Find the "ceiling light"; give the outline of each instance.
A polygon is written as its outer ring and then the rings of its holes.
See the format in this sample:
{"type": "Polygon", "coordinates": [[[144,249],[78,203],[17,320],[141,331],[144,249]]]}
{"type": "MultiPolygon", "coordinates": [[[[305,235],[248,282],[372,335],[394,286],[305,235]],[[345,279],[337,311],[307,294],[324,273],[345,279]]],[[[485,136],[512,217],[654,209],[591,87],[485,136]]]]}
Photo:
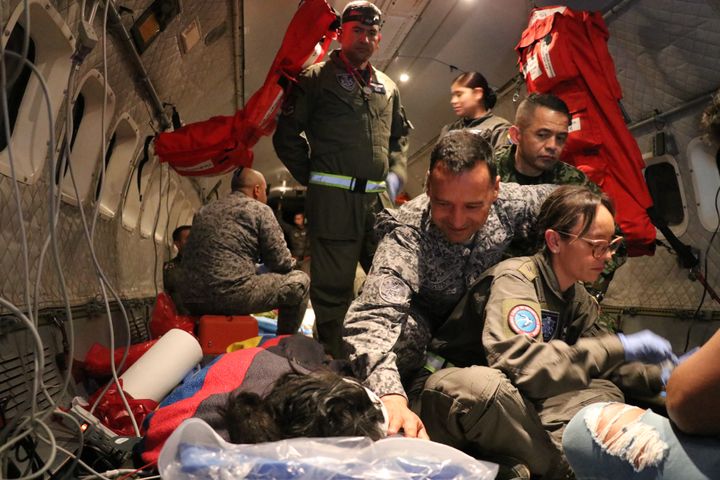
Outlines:
{"type": "Polygon", "coordinates": [[[406,73],[401,73],[399,77],[399,81],[403,83],[407,82],[410,78],[408,74],[406,73]]]}

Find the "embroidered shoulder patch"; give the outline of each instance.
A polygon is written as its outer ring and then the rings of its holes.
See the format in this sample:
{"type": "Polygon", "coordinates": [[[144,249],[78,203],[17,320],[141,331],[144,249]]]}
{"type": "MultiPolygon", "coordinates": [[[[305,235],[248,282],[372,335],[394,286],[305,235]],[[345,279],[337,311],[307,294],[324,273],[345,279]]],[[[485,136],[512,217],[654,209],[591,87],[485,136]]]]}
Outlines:
{"type": "Polygon", "coordinates": [[[527,305],[517,305],[509,311],[507,320],[511,330],[517,334],[524,334],[534,338],[541,332],[541,323],[536,311],[527,305]]]}
{"type": "Polygon", "coordinates": [[[395,276],[387,275],[381,281],[379,287],[379,294],[382,299],[389,304],[394,305],[400,305],[406,303],[410,294],[410,289],[404,282],[395,276]]]}
{"type": "Polygon", "coordinates": [[[541,310],[543,340],[547,342],[555,338],[557,328],[560,316],[559,312],[547,310],[541,310]]]}
{"type": "Polygon", "coordinates": [[[353,91],[355,87],[355,80],[350,73],[337,73],[336,77],[340,86],[344,89],[349,92],[353,91]]]}

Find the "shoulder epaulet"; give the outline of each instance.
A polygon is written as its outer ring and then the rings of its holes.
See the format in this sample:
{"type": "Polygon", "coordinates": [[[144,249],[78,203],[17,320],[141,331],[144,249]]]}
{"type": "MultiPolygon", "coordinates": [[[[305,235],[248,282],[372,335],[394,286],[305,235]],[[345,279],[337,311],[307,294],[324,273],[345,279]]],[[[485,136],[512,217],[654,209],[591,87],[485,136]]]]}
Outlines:
{"type": "Polygon", "coordinates": [[[538,273],[537,267],[535,263],[530,259],[528,259],[519,266],[517,270],[529,281],[533,281],[537,277],[538,273]]]}
{"type": "Polygon", "coordinates": [[[492,268],[492,275],[495,276],[505,272],[514,272],[516,271],[522,274],[528,281],[532,281],[537,277],[538,273],[537,267],[530,257],[515,257],[503,261],[492,268]]]}

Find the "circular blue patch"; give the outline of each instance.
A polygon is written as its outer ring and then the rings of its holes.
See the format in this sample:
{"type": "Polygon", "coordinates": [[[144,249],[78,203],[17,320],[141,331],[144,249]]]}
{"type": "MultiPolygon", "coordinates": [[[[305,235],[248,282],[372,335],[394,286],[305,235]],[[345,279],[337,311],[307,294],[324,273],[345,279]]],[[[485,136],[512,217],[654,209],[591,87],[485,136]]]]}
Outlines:
{"type": "Polygon", "coordinates": [[[508,323],[513,332],[520,334],[528,335],[535,338],[539,333],[541,329],[541,323],[537,314],[532,308],[526,305],[517,305],[511,309],[508,315],[508,323]]]}

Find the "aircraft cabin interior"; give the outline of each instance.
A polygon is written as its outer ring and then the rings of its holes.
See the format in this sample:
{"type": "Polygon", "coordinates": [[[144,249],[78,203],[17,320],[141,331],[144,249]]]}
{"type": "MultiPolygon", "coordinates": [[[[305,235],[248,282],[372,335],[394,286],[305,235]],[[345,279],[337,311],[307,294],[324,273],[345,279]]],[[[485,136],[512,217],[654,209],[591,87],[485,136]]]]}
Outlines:
{"type": "MultiPolygon", "coordinates": [[[[431,316],[462,296],[446,278],[465,274],[461,289],[478,287],[481,273],[507,257],[478,249],[484,221],[515,225],[534,200],[539,206],[555,187],[518,185],[502,180],[482,220],[474,213],[440,214],[453,200],[443,199],[429,169],[448,135],[483,144],[490,164],[508,150],[510,163],[530,141],[529,115],[546,106],[517,108],[532,96],[549,94],[564,101],[561,142],[552,161],[566,164],[613,201],[616,232],[606,239],[552,230],[566,244],[576,237],[594,258],[614,264],[605,287],[593,290],[581,275],[569,283],[591,302],[582,304],[612,341],[597,359],[576,353],[590,327],[565,342],[556,325],[566,313],[547,312],[545,300],[504,300],[500,320],[519,352],[561,342],[554,365],[530,381],[524,365],[499,368],[522,395],[536,402],[535,384],[548,385],[587,366],[589,373],[572,380],[578,389],[615,378],[600,366],[651,358],[631,341],[666,342],[667,356],[653,362],[656,376],[707,350],[720,327],[720,0],[371,0],[380,13],[366,6],[345,13],[346,0],[0,0],[0,103],[0,479],[149,478],[591,478],[524,456],[522,446],[504,445],[528,473],[507,472],[508,456],[469,451],[471,440],[447,442],[412,400],[404,369],[416,359],[400,352],[406,343],[417,344],[427,376],[445,368],[488,368],[497,360],[487,344],[490,306],[453,340],[485,351],[483,360],[459,365],[431,343],[448,329],[428,321],[427,332],[403,338],[418,304],[431,316]],[[345,361],[339,375],[359,377],[341,384],[356,387],[390,437],[373,443],[368,434],[286,435],[277,441],[262,424],[262,441],[230,441],[237,434],[192,412],[211,409],[217,423],[233,412],[215,397],[246,400],[269,416],[280,409],[263,396],[272,387],[267,370],[278,354],[295,374],[345,361]],[[200,292],[208,275],[223,271],[223,285],[239,286],[246,278],[227,279],[246,265],[267,282],[241,290],[263,307],[223,310],[227,289],[181,302],[168,288],[168,275],[181,274],[182,290],[200,292]],[[455,87],[497,98],[484,112],[506,120],[498,143],[473,127],[455,100],[455,87]],[[404,410],[430,433],[410,435],[407,422],[394,428],[395,411],[372,378],[388,369],[391,362],[404,410]],[[430,247],[409,247],[435,235],[453,252],[436,270],[422,268],[430,247]],[[244,262],[225,259],[228,238],[261,254],[244,262]],[[370,237],[375,217],[379,255],[367,257],[352,228],[370,237]],[[405,221],[416,208],[425,208],[422,220],[380,236],[381,226],[405,221]],[[255,404],[235,391],[247,378],[258,382],[255,404]],[[468,88],[457,80],[466,72],[480,72],[486,86],[468,88]],[[372,337],[347,343],[346,335],[373,323],[372,337]],[[477,223],[468,236],[453,223],[459,214],[477,223]],[[268,283],[278,268],[301,283],[268,283]],[[392,240],[411,253],[394,254],[385,243],[408,231],[408,239],[392,240]],[[289,156],[299,151],[308,161],[301,167],[289,156]],[[302,346],[281,339],[296,331],[302,346]],[[329,348],[330,324],[340,352],[329,348]],[[291,302],[298,319],[288,331],[291,302]],[[207,267],[187,274],[191,260],[207,267]],[[350,278],[337,280],[349,260],[350,278]],[[177,258],[179,246],[197,249],[177,258]],[[235,204],[239,189],[249,204],[235,204]]],[[[676,404],[665,398],[666,375],[659,392],[623,396],[628,403],[667,417],[676,404]]],[[[457,180],[470,172],[445,170],[445,193],[452,199],[479,194],[457,180]]],[[[684,478],[720,478],[720,456],[715,449],[713,464],[698,461],[684,478]]],[[[720,404],[718,376],[706,402],[720,404]]],[[[562,302],[572,300],[557,273],[562,302]]],[[[608,467],[606,478],[632,478],[608,467]]],[[[480,200],[465,208],[484,209],[480,200]]]]}

